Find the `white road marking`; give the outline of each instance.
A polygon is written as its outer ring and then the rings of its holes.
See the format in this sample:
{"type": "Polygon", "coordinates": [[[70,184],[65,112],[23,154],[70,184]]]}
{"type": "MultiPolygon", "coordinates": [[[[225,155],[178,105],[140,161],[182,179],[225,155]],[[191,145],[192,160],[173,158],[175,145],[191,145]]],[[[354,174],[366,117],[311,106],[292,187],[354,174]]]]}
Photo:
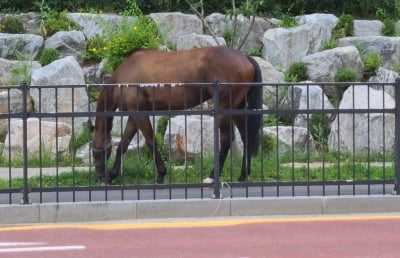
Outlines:
{"type": "Polygon", "coordinates": [[[82,250],[86,249],[86,247],[82,245],[60,246],[42,246],[47,244],[46,243],[40,242],[0,242],[0,253],[8,253],[29,252],[35,252],[56,251],[61,251],[78,250],[82,250]],[[14,247],[17,246],[36,246],[38,245],[42,245],[39,247],[14,247]],[[11,247],[9,248],[3,248],[5,247],[11,247]]]}
{"type": "Polygon", "coordinates": [[[19,246],[40,245],[44,245],[47,243],[41,242],[0,242],[0,247],[15,246],[19,246]]]}

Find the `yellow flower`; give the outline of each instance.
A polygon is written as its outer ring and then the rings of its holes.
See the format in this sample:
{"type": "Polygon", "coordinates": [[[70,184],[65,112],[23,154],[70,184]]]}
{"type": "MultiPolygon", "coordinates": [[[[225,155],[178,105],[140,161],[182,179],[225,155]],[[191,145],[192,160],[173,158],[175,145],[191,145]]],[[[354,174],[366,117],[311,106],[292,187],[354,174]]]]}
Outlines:
{"type": "Polygon", "coordinates": [[[95,48],[90,49],[93,51],[91,52],[96,52],[98,50],[95,48]]]}
{"type": "Polygon", "coordinates": [[[108,50],[106,49],[108,48],[104,46],[102,49],[104,51],[108,50]]]}
{"type": "Polygon", "coordinates": [[[133,28],[134,31],[138,30],[138,28],[139,27],[135,26],[133,28]]]}
{"type": "Polygon", "coordinates": [[[100,9],[99,14],[103,14],[103,11],[101,10],[100,9]]]}

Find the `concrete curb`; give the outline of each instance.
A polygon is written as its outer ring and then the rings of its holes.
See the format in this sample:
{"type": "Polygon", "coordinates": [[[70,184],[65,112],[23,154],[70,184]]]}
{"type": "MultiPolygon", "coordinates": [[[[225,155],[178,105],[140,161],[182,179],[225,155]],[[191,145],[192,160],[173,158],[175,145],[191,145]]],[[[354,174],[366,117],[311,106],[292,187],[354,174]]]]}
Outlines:
{"type": "Polygon", "coordinates": [[[84,222],[143,219],[190,218],[204,218],[238,216],[262,216],[313,215],[317,216],[339,214],[372,213],[381,213],[400,212],[400,196],[386,195],[384,196],[349,196],[327,197],[290,197],[268,198],[246,198],[224,199],[217,200],[213,199],[181,200],[126,201],[106,202],[59,203],[51,204],[11,205],[0,205],[0,224],[50,223],[84,222]]]}

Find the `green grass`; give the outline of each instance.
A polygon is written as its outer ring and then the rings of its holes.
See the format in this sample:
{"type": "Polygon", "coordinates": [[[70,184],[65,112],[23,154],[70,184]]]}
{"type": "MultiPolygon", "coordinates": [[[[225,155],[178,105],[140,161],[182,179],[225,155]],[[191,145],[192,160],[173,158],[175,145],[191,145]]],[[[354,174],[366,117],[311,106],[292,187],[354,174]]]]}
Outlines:
{"type": "MultiPolygon", "coordinates": [[[[58,187],[73,186],[77,186],[100,185],[100,182],[95,183],[93,178],[88,171],[75,171],[73,172],[67,172],[61,173],[57,176],[53,175],[48,175],[34,176],[29,178],[28,182],[28,186],[32,188],[36,188],[41,187],[45,188],[48,187],[58,187]]],[[[11,181],[11,186],[9,180],[0,179],[0,189],[11,188],[23,188],[23,178],[13,178],[11,181]]]]}
{"type": "MultiPolygon", "coordinates": [[[[37,156],[29,156],[28,161],[29,167],[33,168],[46,167],[50,167],[73,166],[70,164],[74,164],[74,166],[82,166],[83,164],[82,160],[76,159],[72,154],[55,159],[53,156],[48,153],[42,153],[41,157],[37,156]]],[[[0,167],[13,167],[17,168],[19,167],[23,167],[24,163],[23,156],[14,156],[11,163],[6,159],[2,156],[0,156],[0,167]]]]}
{"type": "MultiPolygon", "coordinates": [[[[367,155],[354,157],[349,154],[337,153],[332,152],[325,155],[317,155],[311,156],[287,153],[278,157],[275,152],[261,159],[260,155],[252,160],[252,173],[249,177],[249,182],[288,182],[295,181],[299,182],[318,181],[344,181],[393,179],[395,174],[393,165],[381,166],[371,162],[379,162],[383,160],[390,163],[394,160],[393,156],[382,157],[377,155],[368,157],[367,155]],[[310,167],[307,162],[324,162],[324,167],[310,167]],[[303,164],[299,167],[294,166],[294,162],[303,164]]],[[[121,176],[116,179],[114,183],[124,185],[154,184],[157,173],[156,169],[152,161],[148,156],[145,152],[140,155],[132,154],[124,157],[121,176]]],[[[213,157],[199,158],[191,164],[177,166],[172,162],[166,162],[168,173],[164,180],[166,184],[172,183],[176,184],[187,183],[197,184],[207,177],[213,166],[213,157]]],[[[46,175],[30,177],[28,183],[30,188],[45,187],[88,186],[100,185],[102,183],[94,180],[94,171],[73,171],[61,173],[57,176],[46,175]]],[[[240,174],[241,164],[241,158],[228,157],[221,175],[221,181],[235,182],[240,174]]],[[[15,188],[21,188],[23,184],[22,178],[13,178],[10,184],[9,180],[0,180],[0,189],[15,188]]],[[[108,164],[109,170],[114,161],[110,160],[108,164]]]]}

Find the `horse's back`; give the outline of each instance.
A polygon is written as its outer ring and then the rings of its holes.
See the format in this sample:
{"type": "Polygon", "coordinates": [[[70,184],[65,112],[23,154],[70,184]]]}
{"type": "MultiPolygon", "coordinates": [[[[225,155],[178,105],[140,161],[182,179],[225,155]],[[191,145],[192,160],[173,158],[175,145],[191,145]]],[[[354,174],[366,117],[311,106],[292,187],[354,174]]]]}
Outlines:
{"type": "Polygon", "coordinates": [[[114,83],[154,83],[158,82],[169,83],[184,83],[207,82],[217,81],[224,82],[252,82],[254,74],[254,68],[247,58],[247,56],[241,52],[227,47],[207,47],[188,50],[171,52],[152,50],[140,50],[136,51],[130,56],[117,68],[112,77],[114,83]]]}

